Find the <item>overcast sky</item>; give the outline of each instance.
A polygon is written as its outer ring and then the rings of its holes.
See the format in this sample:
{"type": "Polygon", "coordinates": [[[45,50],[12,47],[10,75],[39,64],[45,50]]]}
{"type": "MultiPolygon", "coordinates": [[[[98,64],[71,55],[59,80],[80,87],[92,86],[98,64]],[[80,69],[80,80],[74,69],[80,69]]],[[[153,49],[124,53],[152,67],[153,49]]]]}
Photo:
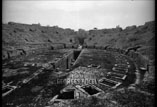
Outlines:
{"type": "Polygon", "coordinates": [[[127,26],[134,25],[142,25],[146,22],[155,20],[154,16],[155,12],[154,8],[155,4],[154,5],[154,0],[114,0],[108,1],[110,0],[88,1],[53,1],[45,0],[47,1],[37,0],[23,0],[25,1],[17,0],[4,0],[3,3],[2,15],[2,19],[3,23],[6,23],[10,21],[29,24],[35,23],[39,23],[42,25],[48,25],[52,26],[56,25],[63,28],[71,28],[77,30],[80,28],[85,29],[87,30],[92,29],[95,27],[99,29],[108,28],[114,28],[118,25],[123,28],[127,26]]]}

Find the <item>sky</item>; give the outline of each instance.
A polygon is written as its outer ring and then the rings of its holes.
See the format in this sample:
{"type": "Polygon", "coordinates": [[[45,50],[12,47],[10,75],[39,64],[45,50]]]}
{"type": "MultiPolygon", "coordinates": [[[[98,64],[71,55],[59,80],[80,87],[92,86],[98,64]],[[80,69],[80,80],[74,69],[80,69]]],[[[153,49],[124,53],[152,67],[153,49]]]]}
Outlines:
{"type": "Polygon", "coordinates": [[[95,0],[90,1],[90,0],[81,1],[77,0],[73,1],[59,0],[60,1],[52,0],[3,0],[2,5],[2,23],[15,22],[29,24],[35,24],[39,23],[44,26],[58,26],[64,28],[70,28],[76,30],[81,29],[79,28],[87,30],[95,28],[101,29],[108,28],[114,28],[118,25],[124,29],[126,26],[137,25],[137,26],[142,25],[146,22],[155,20],[155,0],[101,0],[93,1],[95,0]]]}

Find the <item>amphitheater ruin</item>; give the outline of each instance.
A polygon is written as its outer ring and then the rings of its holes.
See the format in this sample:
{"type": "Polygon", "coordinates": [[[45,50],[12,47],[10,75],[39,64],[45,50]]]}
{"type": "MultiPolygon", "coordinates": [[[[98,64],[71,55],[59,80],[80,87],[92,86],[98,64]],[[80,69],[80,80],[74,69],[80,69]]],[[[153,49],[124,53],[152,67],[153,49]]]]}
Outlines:
{"type": "Polygon", "coordinates": [[[127,87],[131,89],[135,89],[141,83],[143,79],[145,74],[150,72],[155,66],[153,61],[146,58],[140,53],[136,51],[140,46],[124,49],[107,46],[86,45],[86,44],[81,45],[67,44],[61,43],[56,46],[51,43],[52,45],[48,48],[30,50],[28,55],[21,51],[23,54],[11,57],[7,59],[3,60],[2,69],[3,72],[2,77],[2,90],[3,106],[28,107],[53,107],[53,105],[57,107],[59,103],[66,103],[82,98],[88,98],[92,96],[102,99],[105,97],[106,93],[110,92],[114,90],[124,88],[122,87],[127,87]]]}

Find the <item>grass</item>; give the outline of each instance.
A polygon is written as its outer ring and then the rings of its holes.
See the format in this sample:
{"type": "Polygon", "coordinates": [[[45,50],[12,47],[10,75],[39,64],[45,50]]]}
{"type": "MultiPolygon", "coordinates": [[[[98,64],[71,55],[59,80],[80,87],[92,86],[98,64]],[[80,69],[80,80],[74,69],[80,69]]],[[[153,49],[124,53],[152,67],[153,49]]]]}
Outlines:
{"type": "Polygon", "coordinates": [[[124,106],[122,107],[154,107],[154,100],[155,102],[154,96],[144,95],[146,94],[138,92],[131,90],[125,89],[122,91],[114,91],[112,94],[112,95],[111,99],[116,101],[120,104],[124,106]]]}

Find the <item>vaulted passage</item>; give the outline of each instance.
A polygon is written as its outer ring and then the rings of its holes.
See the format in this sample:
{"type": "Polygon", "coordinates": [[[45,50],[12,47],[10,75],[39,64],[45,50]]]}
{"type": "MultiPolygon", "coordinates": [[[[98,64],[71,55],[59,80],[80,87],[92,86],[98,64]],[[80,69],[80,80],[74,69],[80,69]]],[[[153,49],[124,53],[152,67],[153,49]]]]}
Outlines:
{"type": "Polygon", "coordinates": [[[74,53],[74,60],[76,60],[80,54],[81,52],[81,50],[75,50],[74,53]]]}

